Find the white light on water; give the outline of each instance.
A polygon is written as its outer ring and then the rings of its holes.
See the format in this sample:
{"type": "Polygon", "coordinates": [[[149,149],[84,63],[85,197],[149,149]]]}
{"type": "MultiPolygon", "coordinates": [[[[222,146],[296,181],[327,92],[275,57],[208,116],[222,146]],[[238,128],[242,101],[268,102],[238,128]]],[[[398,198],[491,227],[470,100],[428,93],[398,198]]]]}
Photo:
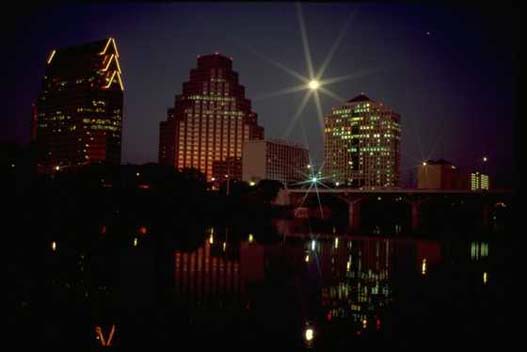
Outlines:
{"type": "Polygon", "coordinates": [[[314,336],[314,330],[311,328],[307,328],[305,331],[305,340],[309,342],[313,340],[314,336]]]}

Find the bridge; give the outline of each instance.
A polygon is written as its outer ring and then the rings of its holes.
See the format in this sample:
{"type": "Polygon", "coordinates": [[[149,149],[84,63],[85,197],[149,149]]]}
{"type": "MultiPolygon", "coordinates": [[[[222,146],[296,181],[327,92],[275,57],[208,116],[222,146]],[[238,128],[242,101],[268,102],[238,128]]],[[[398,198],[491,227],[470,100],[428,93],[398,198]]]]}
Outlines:
{"type": "MultiPolygon", "coordinates": [[[[309,212],[314,213],[318,207],[321,213],[319,217],[324,217],[323,208],[330,208],[340,202],[348,207],[347,214],[349,227],[353,230],[357,230],[361,224],[361,210],[368,203],[378,203],[377,207],[386,211],[392,211],[396,209],[408,208],[409,223],[412,230],[418,230],[422,224],[422,207],[428,208],[435,207],[436,212],[447,214],[454,209],[463,210],[470,209],[466,214],[471,217],[478,217],[483,227],[488,227],[492,222],[496,208],[505,208],[512,203],[513,192],[509,190],[497,190],[480,191],[458,190],[412,189],[393,188],[389,189],[323,188],[311,189],[289,189],[281,190],[277,198],[277,204],[289,205],[293,208],[297,217],[310,218],[309,212]]],[[[406,214],[404,209],[397,213],[406,214]]]]}

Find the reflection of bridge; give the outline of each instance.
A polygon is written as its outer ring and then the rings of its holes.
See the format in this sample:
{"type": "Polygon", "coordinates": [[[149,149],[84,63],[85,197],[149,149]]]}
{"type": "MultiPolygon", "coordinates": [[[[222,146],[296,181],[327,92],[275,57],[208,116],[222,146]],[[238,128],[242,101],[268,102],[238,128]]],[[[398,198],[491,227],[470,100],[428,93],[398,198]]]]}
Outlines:
{"type": "Polygon", "coordinates": [[[444,202],[450,204],[457,202],[465,202],[478,209],[483,225],[488,226],[490,222],[494,208],[499,207],[506,207],[512,200],[513,192],[506,190],[494,190],[477,192],[465,190],[437,190],[415,189],[384,189],[366,190],[345,188],[333,189],[312,189],[294,189],[282,190],[280,196],[284,204],[288,204],[296,209],[304,207],[314,201],[318,204],[330,200],[339,200],[348,206],[348,218],[350,229],[357,229],[360,224],[360,218],[361,206],[370,201],[381,200],[409,207],[411,228],[414,230],[420,228],[420,218],[421,208],[425,205],[436,202],[444,202]]]}

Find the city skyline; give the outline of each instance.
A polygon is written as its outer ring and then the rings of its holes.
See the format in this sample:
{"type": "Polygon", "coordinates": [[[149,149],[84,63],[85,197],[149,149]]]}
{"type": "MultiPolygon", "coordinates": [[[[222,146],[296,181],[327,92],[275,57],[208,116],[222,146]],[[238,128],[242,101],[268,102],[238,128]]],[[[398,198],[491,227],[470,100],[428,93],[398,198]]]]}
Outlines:
{"type": "MultiPolygon", "coordinates": [[[[320,67],[332,51],[333,58],[327,67],[327,77],[354,75],[359,77],[332,85],[331,90],[347,100],[363,92],[384,102],[402,115],[401,182],[406,183],[408,172],[423,160],[444,157],[467,169],[477,167],[478,160],[485,155],[489,158],[489,168],[503,170],[499,182],[512,184],[513,158],[511,145],[513,120],[515,114],[514,55],[512,39],[499,35],[509,27],[502,28],[501,16],[492,27],[483,13],[471,13],[463,8],[430,8],[405,5],[335,4],[306,4],[302,5],[307,36],[311,50],[313,66],[320,67]],[[332,49],[340,37],[340,45],[332,49]]],[[[273,94],[299,83],[277,65],[308,75],[295,3],[271,4],[249,4],[91,5],[62,6],[51,9],[45,18],[36,10],[15,28],[15,41],[34,33],[22,48],[21,59],[13,65],[31,67],[20,74],[8,110],[8,138],[23,144],[29,140],[31,104],[36,98],[35,87],[42,75],[48,53],[53,49],[111,36],[115,37],[121,53],[121,65],[126,77],[123,137],[123,162],[141,163],[157,160],[158,123],[166,117],[165,111],[185,80],[196,55],[217,52],[233,57],[244,86],[268,138],[280,137],[300,104],[303,92],[284,95],[273,94]],[[66,18],[70,31],[59,31],[59,26],[52,21],[58,18],[66,18]],[[167,25],[179,12],[194,20],[184,20],[173,26],[167,25]],[[133,15],[138,20],[132,29],[127,24],[133,15]],[[278,13],[284,18],[269,22],[278,13]],[[108,15],[100,18],[95,15],[101,11],[108,15]],[[212,22],[205,29],[204,20],[212,22]]],[[[309,103],[290,137],[291,141],[306,142],[314,159],[320,161],[323,148],[316,104],[309,103]]],[[[323,96],[321,102],[323,114],[341,103],[336,99],[323,96]]]]}

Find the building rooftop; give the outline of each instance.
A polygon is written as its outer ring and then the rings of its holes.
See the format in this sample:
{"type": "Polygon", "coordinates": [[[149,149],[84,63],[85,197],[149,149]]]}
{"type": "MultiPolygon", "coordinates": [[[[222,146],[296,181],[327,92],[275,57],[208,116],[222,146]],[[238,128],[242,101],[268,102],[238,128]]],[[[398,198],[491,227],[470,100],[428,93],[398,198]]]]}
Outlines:
{"type": "Polygon", "coordinates": [[[429,165],[452,165],[454,164],[450,162],[443,159],[440,159],[436,160],[428,160],[425,162],[429,165]]]}
{"type": "Polygon", "coordinates": [[[372,101],[373,103],[373,100],[364,94],[361,93],[361,94],[347,101],[350,102],[357,102],[368,101],[372,101]]]}
{"type": "Polygon", "coordinates": [[[102,52],[107,44],[110,38],[104,39],[92,42],[84,43],[80,45],[71,46],[62,48],[56,50],[57,54],[66,55],[64,54],[71,55],[97,53],[102,52]]]}
{"type": "Polygon", "coordinates": [[[288,146],[293,147],[295,147],[308,150],[306,146],[300,143],[294,141],[290,141],[281,139],[263,139],[261,140],[255,139],[251,140],[248,140],[244,142],[247,143],[252,143],[256,144],[265,143],[270,143],[288,146]]]}

